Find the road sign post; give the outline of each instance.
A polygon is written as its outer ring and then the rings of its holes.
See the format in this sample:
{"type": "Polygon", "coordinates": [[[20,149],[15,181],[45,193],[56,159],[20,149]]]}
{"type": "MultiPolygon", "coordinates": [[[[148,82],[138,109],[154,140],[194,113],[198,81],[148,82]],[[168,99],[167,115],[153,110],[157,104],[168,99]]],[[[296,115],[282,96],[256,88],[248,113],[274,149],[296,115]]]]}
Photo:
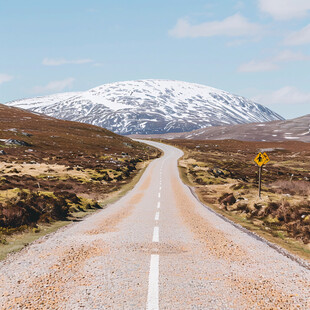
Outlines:
{"type": "Polygon", "coordinates": [[[258,166],[259,168],[259,186],[258,193],[260,199],[261,197],[261,191],[262,173],[262,169],[263,165],[269,162],[270,160],[268,156],[265,152],[263,153],[260,152],[255,158],[254,161],[258,166]]]}
{"type": "Polygon", "coordinates": [[[259,198],[261,198],[261,184],[262,170],[262,166],[259,166],[259,198]]]}

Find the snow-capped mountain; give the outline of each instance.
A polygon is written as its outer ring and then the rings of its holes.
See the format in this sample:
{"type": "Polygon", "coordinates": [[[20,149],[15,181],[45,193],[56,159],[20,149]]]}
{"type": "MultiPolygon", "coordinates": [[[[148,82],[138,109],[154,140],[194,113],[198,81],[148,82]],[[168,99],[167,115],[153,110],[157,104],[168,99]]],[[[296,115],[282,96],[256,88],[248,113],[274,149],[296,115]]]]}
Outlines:
{"type": "Polygon", "coordinates": [[[82,92],[57,94],[48,96],[13,101],[6,104],[63,119],[88,123],[106,128],[119,134],[147,134],[190,131],[201,128],[211,126],[257,122],[263,122],[283,119],[280,115],[259,104],[240,96],[230,94],[230,93],[203,85],[171,80],[139,80],[107,84],[82,92]]]}

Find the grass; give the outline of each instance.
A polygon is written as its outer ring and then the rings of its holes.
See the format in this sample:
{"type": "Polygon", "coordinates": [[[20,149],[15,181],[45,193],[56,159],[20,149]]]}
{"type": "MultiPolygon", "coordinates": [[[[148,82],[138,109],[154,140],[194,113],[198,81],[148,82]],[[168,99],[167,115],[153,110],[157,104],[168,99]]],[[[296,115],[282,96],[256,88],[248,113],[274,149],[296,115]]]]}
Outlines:
{"type": "MultiPolygon", "coordinates": [[[[301,150],[297,158],[295,151],[296,145],[281,143],[282,147],[287,148],[286,153],[271,154],[271,159],[277,163],[265,166],[263,174],[264,179],[262,199],[257,198],[257,181],[256,170],[252,162],[256,152],[255,143],[250,143],[234,141],[232,145],[231,141],[195,141],[171,140],[166,142],[182,149],[185,154],[179,161],[179,174],[184,183],[195,188],[198,199],[207,205],[216,212],[249,230],[254,232],[272,243],[277,244],[293,254],[310,261],[310,244],[304,243],[288,234],[285,222],[281,222],[275,217],[278,211],[265,218],[256,216],[254,204],[268,205],[271,201],[279,204],[285,200],[295,210],[300,205],[307,214],[302,203],[308,199],[310,182],[306,181],[310,171],[309,156],[310,145],[302,143],[296,147],[301,150]],[[237,197],[245,197],[244,203],[248,206],[246,212],[229,206],[225,207],[219,204],[219,197],[224,193],[232,193],[237,197]],[[214,170],[223,173],[220,175],[213,174],[214,170]],[[293,180],[290,179],[291,174],[295,174],[293,180]],[[268,183],[266,181],[267,176],[271,176],[268,183]],[[196,145],[201,145],[198,152],[196,145]],[[250,177],[244,178],[247,173],[250,177]],[[291,154],[295,159],[290,159],[291,154]],[[299,168],[295,170],[295,166],[299,168]]],[[[263,143],[259,143],[259,147],[263,147],[263,143]]],[[[297,232],[299,237],[301,232],[297,232]]]]}
{"type": "MultiPolygon", "coordinates": [[[[240,214],[236,213],[229,212],[219,208],[215,205],[208,202],[206,205],[216,212],[224,216],[230,220],[242,226],[250,231],[254,232],[265,239],[282,247],[291,253],[309,261],[310,261],[310,248],[303,244],[301,242],[287,236],[285,232],[272,230],[267,230],[260,225],[256,225],[250,220],[240,214]]],[[[201,202],[205,203],[203,197],[196,191],[198,197],[201,202]]]]}
{"type": "Polygon", "coordinates": [[[141,163],[139,171],[133,178],[129,183],[123,185],[119,191],[112,193],[111,193],[109,197],[102,201],[100,201],[100,204],[104,205],[111,204],[115,202],[124,196],[125,196],[125,194],[134,188],[137,183],[138,183],[149,164],[150,162],[151,161],[146,161],[148,162],[141,163]]]}
{"type": "MultiPolygon", "coordinates": [[[[37,225],[37,229],[28,228],[24,231],[6,237],[6,244],[0,244],[0,260],[4,259],[11,253],[17,252],[36,240],[44,236],[52,233],[63,227],[68,225],[74,222],[81,220],[85,217],[101,210],[99,209],[85,209],[82,211],[72,212],[66,221],[56,221],[49,224],[45,224],[41,223],[37,225]]],[[[139,181],[150,162],[151,161],[140,163],[138,174],[135,175],[129,183],[123,185],[119,191],[108,194],[106,198],[99,201],[99,204],[104,207],[106,207],[111,204],[115,202],[124,196],[128,191],[132,190],[139,181]]]]}
{"type": "Polygon", "coordinates": [[[19,251],[32,242],[38,239],[47,234],[53,233],[60,228],[72,222],[65,221],[59,221],[51,224],[40,225],[38,226],[39,230],[38,232],[34,232],[30,229],[18,234],[15,234],[6,238],[6,244],[0,244],[0,260],[5,259],[9,253],[13,253],[19,251]]]}
{"type": "Polygon", "coordinates": [[[47,224],[43,223],[37,225],[37,228],[29,228],[24,231],[6,237],[6,244],[0,244],[0,260],[4,260],[9,254],[17,252],[21,250],[33,242],[44,236],[55,232],[59,229],[72,223],[81,220],[87,216],[100,211],[100,209],[89,209],[82,211],[74,212],[69,216],[67,220],[59,221],[55,221],[51,223],[47,224]]]}

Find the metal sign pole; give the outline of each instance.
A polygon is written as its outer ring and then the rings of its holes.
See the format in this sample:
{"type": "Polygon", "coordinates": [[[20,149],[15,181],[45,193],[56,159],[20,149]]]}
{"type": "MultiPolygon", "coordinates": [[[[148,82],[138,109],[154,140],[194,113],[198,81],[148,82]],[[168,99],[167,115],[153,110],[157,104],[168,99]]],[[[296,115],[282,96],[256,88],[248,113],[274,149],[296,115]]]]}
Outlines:
{"type": "Polygon", "coordinates": [[[259,169],[259,198],[261,198],[261,186],[262,172],[262,166],[260,166],[259,169]]]}

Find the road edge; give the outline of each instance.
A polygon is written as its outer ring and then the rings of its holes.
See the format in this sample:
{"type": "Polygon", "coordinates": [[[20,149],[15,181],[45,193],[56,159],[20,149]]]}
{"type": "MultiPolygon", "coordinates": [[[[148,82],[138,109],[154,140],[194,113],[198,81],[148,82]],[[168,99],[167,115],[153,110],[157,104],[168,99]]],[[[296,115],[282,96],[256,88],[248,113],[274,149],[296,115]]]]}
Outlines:
{"type": "Polygon", "coordinates": [[[267,245],[271,248],[278,252],[280,254],[286,257],[300,265],[302,267],[310,271],[310,263],[309,263],[305,260],[301,258],[296,256],[285,249],[276,244],[269,241],[268,240],[252,231],[251,231],[239,224],[229,219],[223,215],[218,213],[210,207],[206,205],[201,201],[196,193],[195,188],[186,184],[183,182],[181,176],[180,178],[182,182],[190,191],[193,196],[199,203],[201,205],[209,211],[217,216],[226,222],[232,225],[239,230],[245,233],[251,237],[267,245]]]}

